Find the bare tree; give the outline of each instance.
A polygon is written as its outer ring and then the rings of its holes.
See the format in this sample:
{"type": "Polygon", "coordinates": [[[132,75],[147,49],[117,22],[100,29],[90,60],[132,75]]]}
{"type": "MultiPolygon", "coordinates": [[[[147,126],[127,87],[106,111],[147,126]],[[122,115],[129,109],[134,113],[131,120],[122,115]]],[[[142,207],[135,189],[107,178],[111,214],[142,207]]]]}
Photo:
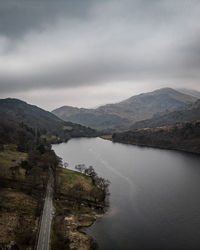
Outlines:
{"type": "Polygon", "coordinates": [[[86,169],[86,168],[85,164],[79,164],[75,166],[75,169],[82,173],[84,173],[86,169]]]}
{"type": "Polygon", "coordinates": [[[64,165],[64,168],[66,168],[70,165],[66,162],[62,165],[64,165]]]}
{"type": "Polygon", "coordinates": [[[95,177],[95,182],[96,186],[100,189],[105,193],[108,193],[108,188],[110,184],[110,181],[105,179],[101,177],[97,177],[96,179],[95,177]]]}
{"type": "Polygon", "coordinates": [[[84,173],[89,176],[94,180],[97,176],[97,175],[93,167],[92,166],[88,166],[90,167],[86,168],[84,173]]]}

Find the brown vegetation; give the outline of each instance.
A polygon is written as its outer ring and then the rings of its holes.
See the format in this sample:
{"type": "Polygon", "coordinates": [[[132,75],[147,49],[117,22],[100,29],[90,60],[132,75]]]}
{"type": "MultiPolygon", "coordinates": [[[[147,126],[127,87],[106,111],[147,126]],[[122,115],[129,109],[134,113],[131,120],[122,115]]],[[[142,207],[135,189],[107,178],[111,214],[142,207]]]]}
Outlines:
{"type": "Polygon", "coordinates": [[[38,219],[37,210],[38,203],[37,201],[37,197],[31,196],[15,189],[7,188],[0,188],[0,195],[1,199],[0,201],[1,205],[0,214],[0,249],[7,249],[8,246],[11,245],[15,246],[15,249],[26,249],[29,247],[34,245],[36,235],[38,219]]]}
{"type": "Polygon", "coordinates": [[[173,149],[185,151],[200,154],[200,121],[196,121],[194,122],[180,123],[180,124],[165,126],[154,128],[149,128],[139,129],[122,133],[115,133],[112,137],[114,142],[119,142],[138,145],[155,147],[167,149],[173,149]]]}
{"type": "Polygon", "coordinates": [[[53,225],[52,241],[51,244],[52,249],[80,249],[85,250],[94,249],[96,245],[95,241],[89,236],[79,231],[79,228],[89,226],[95,221],[98,214],[103,214],[105,207],[105,194],[108,187],[109,182],[102,178],[98,177],[100,183],[95,182],[95,178],[97,181],[97,175],[92,167],[86,168],[84,164],[76,165],[76,169],[79,169],[81,173],[73,171],[68,169],[58,168],[56,171],[56,191],[55,198],[56,214],[54,218],[53,225]]]}

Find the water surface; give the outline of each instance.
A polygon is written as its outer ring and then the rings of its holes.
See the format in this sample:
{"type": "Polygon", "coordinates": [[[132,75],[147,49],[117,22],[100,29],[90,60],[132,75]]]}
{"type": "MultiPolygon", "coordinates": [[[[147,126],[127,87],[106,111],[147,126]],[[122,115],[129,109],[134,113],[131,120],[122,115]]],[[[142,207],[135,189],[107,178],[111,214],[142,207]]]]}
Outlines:
{"type": "Polygon", "coordinates": [[[110,208],[107,214],[100,219],[92,226],[85,231],[91,235],[97,240],[100,250],[121,250],[132,249],[130,250],[157,249],[185,249],[189,250],[196,249],[200,249],[200,157],[190,154],[172,151],[140,147],[115,143],[98,138],[83,138],[79,139],[73,139],[68,142],[52,146],[56,154],[63,158],[63,161],[69,163],[69,168],[74,169],[75,165],[83,163],[88,166],[92,165],[98,174],[110,180],[110,208]]]}

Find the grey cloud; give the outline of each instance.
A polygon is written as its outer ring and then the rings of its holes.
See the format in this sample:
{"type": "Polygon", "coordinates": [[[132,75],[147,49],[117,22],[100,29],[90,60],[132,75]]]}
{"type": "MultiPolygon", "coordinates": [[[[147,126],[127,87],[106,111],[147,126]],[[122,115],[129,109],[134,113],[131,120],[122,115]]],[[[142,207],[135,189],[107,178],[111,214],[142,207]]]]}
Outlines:
{"type": "Polygon", "coordinates": [[[4,47],[0,48],[0,67],[0,89],[1,93],[17,92],[41,88],[52,88],[75,87],[91,85],[100,85],[109,82],[127,81],[131,83],[149,81],[174,83],[179,84],[186,81],[196,83],[200,76],[199,70],[200,64],[200,28],[199,24],[200,4],[198,0],[152,0],[125,0],[121,1],[113,0],[104,1],[90,0],[73,0],[69,1],[59,0],[23,0],[12,0],[0,2],[0,37],[5,38],[4,47]],[[8,68],[3,69],[5,63],[8,68]],[[19,66],[24,63],[24,68],[19,66]]]}
{"type": "Polygon", "coordinates": [[[88,58],[83,61],[72,64],[67,63],[63,63],[48,68],[33,74],[32,73],[24,75],[7,75],[1,76],[1,92],[18,92],[33,89],[48,88],[71,87],[75,87],[92,85],[96,85],[109,82],[113,82],[113,79],[116,79],[116,82],[123,81],[151,81],[160,79],[160,82],[164,81],[168,81],[169,83],[177,81],[182,82],[182,78],[191,80],[200,77],[199,68],[199,64],[196,64],[195,60],[190,60],[190,64],[187,63],[188,58],[183,57],[174,59],[169,59],[164,62],[161,59],[156,61],[146,62],[142,60],[135,61],[131,58],[125,58],[127,59],[112,56],[114,58],[88,58]]]}
{"type": "Polygon", "coordinates": [[[87,17],[90,7],[92,3],[92,0],[30,0],[10,0],[8,1],[4,0],[0,2],[0,34],[12,38],[19,38],[32,30],[39,30],[42,32],[46,25],[51,25],[55,22],[57,18],[62,18],[62,17],[82,19],[87,17]]]}

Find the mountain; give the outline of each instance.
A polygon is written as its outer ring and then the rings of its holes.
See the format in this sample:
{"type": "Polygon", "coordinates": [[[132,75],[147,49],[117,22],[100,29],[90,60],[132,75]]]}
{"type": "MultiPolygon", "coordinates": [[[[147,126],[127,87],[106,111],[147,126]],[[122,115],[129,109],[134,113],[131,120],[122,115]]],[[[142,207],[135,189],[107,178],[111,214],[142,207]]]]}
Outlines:
{"type": "Polygon", "coordinates": [[[177,125],[169,125],[160,127],[152,128],[146,128],[133,130],[120,133],[114,133],[112,137],[114,142],[119,142],[129,144],[154,147],[166,149],[172,149],[185,151],[200,154],[200,120],[196,121],[176,124],[177,125]]]}
{"type": "Polygon", "coordinates": [[[120,115],[112,114],[111,112],[107,112],[103,110],[100,110],[100,108],[96,109],[86,109],[80,108],[80,109],[72,107],[66,106],[65,106],[58,109],[52,111],[52,113],[56,115],[60,118],[66,121],[69,121],[77,123],[97,129],[101,130],[108,129],[118,128],[119,129],[123,127],[126,127],[128,123],[129,125],[129,120],[125,118],[118,116],[120,115]]]}
{"type": "Polygon", "coordinates": [[[169,88],[164,88],[152,92],[138,95],[130,98],[119,103],[105,105],[95,109],[89,109],[77,108],[66,106],[53,110],[52,113],[64,120],[74,122],[97,129],[103,130],[104,129],[126,129],[136,122],[142,120],[152,118],[154,114],[168,110],[169,111],[173,111],[180,108],[191,104],[197,100],[197,98],[192,96],[181,93],[173,89],[169,88]]]}
{"type": "Polygon", "coordinates": [[[131,130],[142,128],[149,128],[158,127],[162,126],[167,125],[183,122],[187,122],[191,121],[200,120],[200,100],[199,100],[194,103],[190,105],[179,110],[178,110],[171,112],[165,112],[161,114],[157,114],[153,116],[153,118],[137,122],[130,127],[131,130]]]}
{"type": "Polygon", "coordinates": [[[177,89],[178,91],[184,94],[186,94],[194,97],[200,99],[200,92],[195,90],[183,88],[179,89],[177,89]]]}
{"type": "Polygon", "coordinates": [[[78,124],[74,124],[70,122],[66,122],[62,120],[50,112],[44,110],[36,106],[28,104],[26,102],[16,99],[9,98],[5,99],[0,99],[0,115],[1,119],[0,124],[0,132],[1,138],[3,138],[7,127],[13,128],[18,127],[27,127],[31,129],[38,134],[44,137],[48,140],[52,142],[59,141],[67,141],[70,137],[89,136],[93,136],[97,133],[93,129],[87,128],[78,124]]]}

